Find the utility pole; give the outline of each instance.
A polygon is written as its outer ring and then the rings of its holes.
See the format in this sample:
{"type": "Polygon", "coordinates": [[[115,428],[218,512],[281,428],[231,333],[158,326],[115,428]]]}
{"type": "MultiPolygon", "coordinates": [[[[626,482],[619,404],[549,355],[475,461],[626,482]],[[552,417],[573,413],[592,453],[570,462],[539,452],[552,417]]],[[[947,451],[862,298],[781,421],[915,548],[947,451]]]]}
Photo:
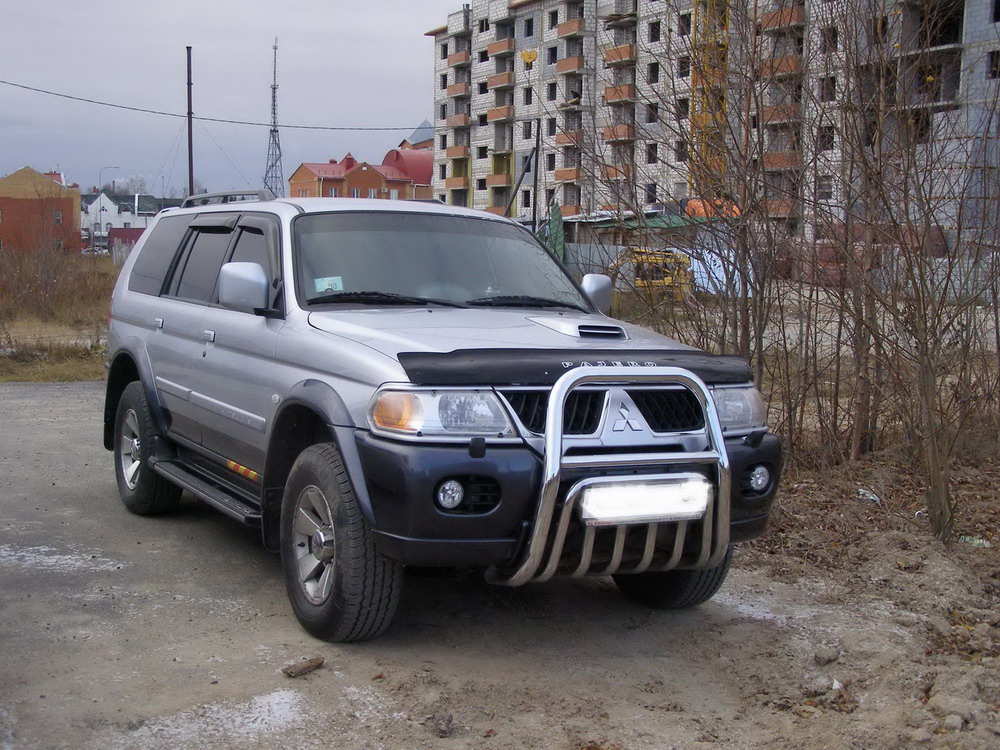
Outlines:
{"type": "Polygon", "coordinates": [[[192,48],[190,45],[186,47],[187,69],[187,130],[188,152],[188,195],[194,195],[193,140],[192,80],[192,48]]]}
{"type": "Polygon", "coordinates": [[[541,118],[536,118],[534,122],[535,132],[535,144],[533,162],[533,185],[532,216],[532,232],[537,235],[538,227],[538,203],[539,173],[540,171],[538,162],[540,157],[541,135],[541,118]]]}

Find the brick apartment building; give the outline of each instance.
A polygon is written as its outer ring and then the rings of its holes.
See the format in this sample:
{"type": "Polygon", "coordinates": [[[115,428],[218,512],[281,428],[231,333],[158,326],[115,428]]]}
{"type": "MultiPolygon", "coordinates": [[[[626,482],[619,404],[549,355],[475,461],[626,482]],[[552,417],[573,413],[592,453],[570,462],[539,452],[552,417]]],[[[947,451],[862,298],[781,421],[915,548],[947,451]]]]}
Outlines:
{"type": "Polygon", "coordinates": [[[80,222],[80,193],[77,186],[68,186],[60,173],[41,173],[29,167],[25,167],[0,179],[0,249],[26,251],[57,249],[79,252],[81,245],[80,222]]]}
{"type": "MultiPolygon", "coordinates": [[[[840,207],[850,204],[852,155],[842,148],[840,134],[859,119],[857,100],[850,94],[881,84],[898,102],[884,127],[924,129],[932,141],[939,124],[956,123],[973,137],[987,125],[1000,78],[1000,0],[929,0],[924,3],[852,0],[571,0],[474,0],[448,16],[446,24],[426,33],[434,39],[435,128],[433,194],[444,202],[528,218],[537,199],[541,217],[553,202],[561,204],[563,216],[632,209],[648,212],[701,196],[698,170],[724,172],[724,144],[739,137],[747,150],[758,149],[764,194],[762,217],[794,237],[812,239],[817,229],[809,206],[821,200],[840,207]],[[872,71],[845,59],[845,48],[884,50],[881,81],[864,80],[872,71]],[[758,94],[752,101],[735,94],[734,83],[755,78],[758,94]],[[535,165],[527,158],[539,137],[542,149],[535,165]]],[[[997,162],[995,138],[979,156],[978,165],[952,164],[954,168],[981,167],[997,162]]]]}

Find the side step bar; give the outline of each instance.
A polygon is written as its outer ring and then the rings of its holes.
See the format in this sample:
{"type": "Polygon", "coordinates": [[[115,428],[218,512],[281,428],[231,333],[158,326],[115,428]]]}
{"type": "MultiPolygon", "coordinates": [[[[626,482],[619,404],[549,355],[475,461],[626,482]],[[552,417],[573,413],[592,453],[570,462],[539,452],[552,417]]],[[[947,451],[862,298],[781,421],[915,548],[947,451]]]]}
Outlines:
{"type": "Polygon", "coordinates": [[[259,510],[204,480],[175,462],[151,457],[149,463],[151,468],[158,474],[191,493],[206,503],[228,516],[248,526],[258,526],[262,517],[259,510]]]}

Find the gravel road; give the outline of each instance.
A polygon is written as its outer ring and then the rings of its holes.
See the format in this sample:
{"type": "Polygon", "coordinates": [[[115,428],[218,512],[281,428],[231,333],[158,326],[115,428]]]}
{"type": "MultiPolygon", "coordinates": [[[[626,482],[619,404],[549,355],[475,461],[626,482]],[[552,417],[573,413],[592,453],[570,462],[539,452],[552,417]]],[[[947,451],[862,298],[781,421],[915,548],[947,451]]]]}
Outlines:
{"type": "Polygon", "coordinates": [[[150,520],[125,513],[116,495],[111,455],[101,445],[102,383],[0,385],[0,748],[384,747],[503,748],[826,747],[893,745],[918,692],[917,677],[890,673],[902,655],[921,649],[921,639],[898,611],[876,598],[863,608],[845,607],[823,581],[774,583],[758,572],[737,568],[717,598],[693,612],[655,613],[625,602],[608,580],[559,581],[514,590],[490,587],[469,574],[408,575],[400,612],[390,632],[376,642],[343,646],[316,641],[299,629],[287,603],[276,557],[262,550],[256,535],[189,498],[180,514],[150,520]],[[313,655],[325,657],[324,668],[295,680],[283,676],[282,666],[313,655]]]}

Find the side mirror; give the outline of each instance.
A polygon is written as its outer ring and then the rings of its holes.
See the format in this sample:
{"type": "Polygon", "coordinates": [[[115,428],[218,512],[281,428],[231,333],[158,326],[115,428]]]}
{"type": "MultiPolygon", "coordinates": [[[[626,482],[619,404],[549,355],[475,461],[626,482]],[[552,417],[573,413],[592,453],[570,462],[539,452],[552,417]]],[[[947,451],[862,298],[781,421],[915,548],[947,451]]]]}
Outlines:
{"type": "Polygon", "coordinates": [[[261,264],[249,262],[229,262],[221,267],[219,278],[219,303],[227,308],[252,312],[269,307],[269,282],[261,264]]]}
{"type": "Polygon", "coordinates": [[[609,314],[612,298],[612,281],[607,275],[601,274],[586,274],[582,280],[582,288],[586,295],[599,311],[605,314],[609,314]]]}

